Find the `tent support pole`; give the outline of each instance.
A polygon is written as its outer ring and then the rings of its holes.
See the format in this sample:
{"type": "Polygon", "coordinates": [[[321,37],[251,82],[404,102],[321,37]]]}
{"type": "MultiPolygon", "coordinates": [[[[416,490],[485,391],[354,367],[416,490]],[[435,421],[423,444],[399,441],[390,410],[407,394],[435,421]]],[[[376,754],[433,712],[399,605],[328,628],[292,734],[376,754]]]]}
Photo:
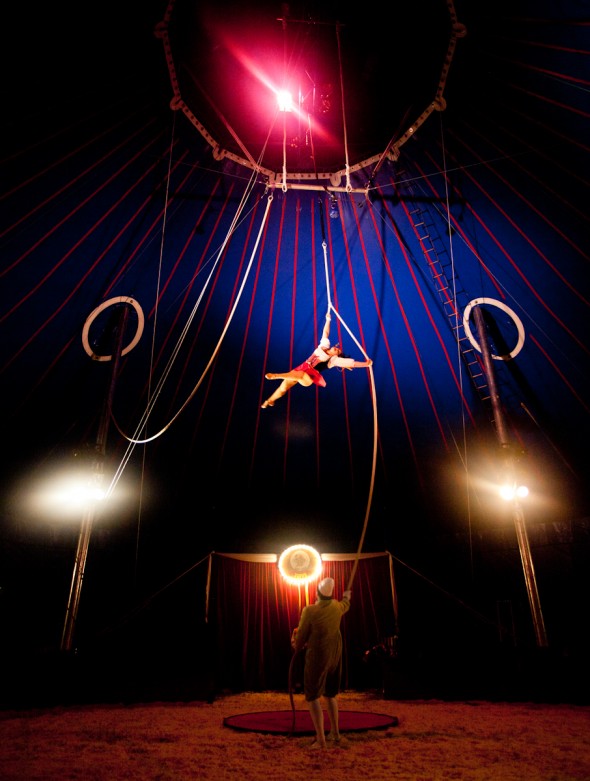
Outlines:
{"type": "MultiPolygon", "coordinates": [[[[536,641],[538,647],[547,647],[548,643],[537,585],[535,571],[527,533],[523,509],[519,501],[515,498],[512,502],[513,510],[513,517],[527,592],[533,622],[536,641]]],[[[485,368],[487,373],[496,430],[500,445],[506,456],[506,461],[510,474],[515,474],[515,462],[510,443],[507,429],[499,398],[491,353],[489,348],[483,316],[480,307],[476,306],[473,311],[478,333],[480,346],[485,368]]]]}
{"type": "MultiPolygon", "coordinates": [[[[92,498],[88,502],[83,515],[79,534],[76,554],[60,647],[61,651],[70,652],[73,646],[74,631],[76,623],[90,540],[96,509],[96,499],[92,498]]],[[[93,459],[91,480],[93,488],[100,489],[104,475],[104,458],[106,451],[106,444],[116,380],[123,347],[123,339],[128,311],[128,306],[123,307],[116,335],[116,349],[113,355],[109,387],[100,422],[95,445],[95,454],[93,459]]]]}

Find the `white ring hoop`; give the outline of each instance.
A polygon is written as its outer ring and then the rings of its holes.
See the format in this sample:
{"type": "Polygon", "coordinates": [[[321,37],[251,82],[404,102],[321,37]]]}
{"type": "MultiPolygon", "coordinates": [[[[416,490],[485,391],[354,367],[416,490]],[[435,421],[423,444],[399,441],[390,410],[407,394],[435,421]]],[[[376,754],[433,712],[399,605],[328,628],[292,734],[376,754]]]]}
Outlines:
{"type": "Polygon", "coordinates": [[[524,344],[525,336],[524,327],[521,320],[515,312],[501,301],[490,298],[483,297],[474,299],[465,307],[463,318],[463,324],[465,332],[470,342],[476,350],[481,353],[481,348],[479,344],[472,334],[469,322],[470,313],[474,306],[485,304],[497,307],[509,315],[513,321],[518,331],[518,338],[517,343],[513,350],[507,355],[500,356],[492,354],[493,360],[507,360],[514,359],[521,350],[524,344]]]}
{"type": "Polygon", "coordinates": [[[84,325],[82,335],[82,341],[85,351],[93,360],[102,361],[108,361],[112,359],[113,355],[97,355],[91,348],[88,337],[90,328],[94,321],[102,311],[115,304],[122,303],[126,303],[132,306],[136,312],[138,321],[136,332],[133,338],[126,347],[122,350],[121,355],[124,355],[131,351],[138,343],[142,335],[144,326],[144,316],[143,311],[140,305],[135,299],[125,296],[118,296],[107,300],[93,310],[87,319],[84,325]]]}

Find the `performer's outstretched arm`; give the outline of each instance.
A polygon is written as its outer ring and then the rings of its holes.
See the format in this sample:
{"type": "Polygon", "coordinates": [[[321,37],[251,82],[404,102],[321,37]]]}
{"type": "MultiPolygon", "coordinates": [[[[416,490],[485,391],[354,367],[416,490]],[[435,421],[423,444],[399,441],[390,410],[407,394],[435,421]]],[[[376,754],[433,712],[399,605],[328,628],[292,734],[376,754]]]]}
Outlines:
{"type": "Polygon", "coordinates": [[[328,311],[325,318],[325,322],[322,334],[322,340],[327,340],[329,339],[329,335],[331,320],[331,316],[329,312],[330,311],[328,311]]]}

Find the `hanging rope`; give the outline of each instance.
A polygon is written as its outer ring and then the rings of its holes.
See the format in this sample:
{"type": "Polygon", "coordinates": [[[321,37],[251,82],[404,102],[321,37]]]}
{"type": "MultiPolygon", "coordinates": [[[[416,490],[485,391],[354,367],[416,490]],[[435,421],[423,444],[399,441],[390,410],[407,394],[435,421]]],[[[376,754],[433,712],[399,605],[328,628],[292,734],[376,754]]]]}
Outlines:
{"type": "MultiPolygon", "coordinates": [[[[374,377],[373,367],[369,366],[372,402],[373,406],[373,443],[372,466],[369,493],[362,530],[352,571],[346,589],[351,590],[358,566],[359,559],[363,548],[373,498],[376,467],[378,436],[378,425],[376,391],[374,377]]],[[[320,221],[324,259],[324,264],[326,283],[326,292],[328,304],[328,312],[333,311],[339,321],[367,360],[370,358],[332,303],[330,290],[326,235],[323,205],[320,197],[319,201],[320,221]]]]}
{"type": "Polygon", "coordinates": [[[346,115],[345,111],[344,88],[343,72],[341,51],[340,32],[340,24],[336,24],[336,31],[338,50],[338,55],[340,82],[341,104],[343,124],[343,130],[345,154],[346,180],[346,189],[349,193],[352,189],[350,179],[350,170],[348,150],[346,115]]]}
{"type": "Polygon", "coordinates": [[[373,441],[372,464],[370,486],[362,530],[353,566],[346,590],[351,590],[357,570],[360,557],[364,544],[373,498],[376,468],[378,437],[378,426],[376,396],[373,368],[371,365],[369,368],[371,388],[371,392],[373,401],[373,441]]]}
{"type": "MultiPolygon", "coordinates": [[[[282,190],[285,194],[288,188],[287,181],[287,107],[285,105],[283,112],[283,155],[282,178],[282,190]]],[[[287,30],[287,20],[286,15],[282,18],[283,42],[283,91],[287,93],[287,80],[286,82],[288,59],[287,30]]]]}
{"type": "MultiPolygon", "coordinates": [[[[358,566],[359,559],[363,548],[372,504],[374,489],[376,469],[378,437],[378,427],[377,404],[376,389],[372,364],[369,368],[370,383],[373,411],[373,439],[372,462],[370,485],[363,525],[361,534],[353,566],[346,590],[351,590],[358,566]]],[[[369,358],[365,351],[333,305],[329,305],[340,322],[367,360],[369,358]]]]}
{"type": "Polygon", "coordinates": [[[327,309],[328,313],[332,307],[330,288],[328,267],[326,234],[323,205],[321,197],[318,200],[320,220],[320,226],[322,237],[322,245],[324,260],[324,266],[326,287],[327,309]]]}
{"type": "MultiPolygon", "coordinates": [[[[268,216],[273,198],[272,193],[268,197],[266,207],[253,250],[235,301],[229,316],[211,356],[198,381],[183,404],[167,424],[159,431],[151,437],[143,439],[129,437],[120,432],[129,442],[122,459],[114,475],[108,490],[107,495],[112,493],[126,466],[136,445],[151,442],[165,433],[176,420],[192,399],[202,383],[218,353],[241,298],[245,286],[249,276],[268,216]]],[[[149,402],[136,429],[138,433],[145,425],[153,409],[189,329],[217,265],[243,211],[250,188],[248,188],[238,208],[227,235],[218,252],[217,258],[186,324],[153,396],[149,402]]],[[[253,176],[251,183],[255,182],[253,176]]]]}
{"type": "MultiPolygon", "coordinates": [[[[255,258],[273,198],[273,196],[269,194],[265,211],[251,256],[231,311],[217,343],[205,368],[201,376],[185,401],[172,418],[161,431],[149,438],[144,440],[130,440],[137,444],[144,444],[157,438],[172,425],[196,393],[215,359],[238,306],[251,269],[255,258]]],[[[218,253],[217,259],[212,269],[199,299],[199,302],[210,280],[233,230],[232,228],[224,241],[218,253]]]]}
{"type": "Polygon", "coordinates": [[[283,113],[283,157],[282,180],[282,190],[285,194],[288,188],[287,185],[287,142],[286,117],[286,109],[283,113]]]}
{"type": "MultiPolygon", "coordinates": [[[[369,368],[373,413],[373,436],[372,463],[370,485],[362,529],[351,573],[345,590],[351,590],[358,567],[359,560],[363,549],[371,510],[374,491],[378,445],[378,423],[376,391],[372,364],[369,368]]],[[[326,285],[326,292],[328,304],[328,312],[333,311],[340,322],[367,360],[369,359],[367,354],[333,305],[330,291],[326,236],[324,221],[323,205],[320,197],[319,204],[326,285]]],[[[292,656],[289,667],[288,676],[288,688],[292,714],[292,721],[290,735],[294,733],[295,729],[296,713],[293,692],[293,673],[295,662],[299,655],[300,651],[295,651],[292,656]]]]}
{"type": "MultiPolygon", "coordinates": [[[[233,308],[212,355],[199,380],[181,407],[168,423],[156,434],[149,438],[139,440],[139,434],[146,424],[176,359],[217,266],[229,241],[245,212],[246,205],[253,191],[276,119],[278,113],[277,109],[257,161],[252,160],[253,170],[225,238],[220,248],[210,273],[184,327],[153,395],[148,396],[149,401],[135,430],[134,436],[130,437],[123,432],[113,418],[115,424],[121,436],[128,440],[129,444],[107,491],[107,497],[112,493],[126,466],[136,445],[145,444],[156,439],[168,430],[195,395],[218,352],[233,317],[252,267],[256,251],[262,236],[263,229],[266,223],[273,198],[269,195],[266,208],[256,242],[233,308]]],[[[171,161],[170,157],[167,179],[166,202],[164,213],[161,245],[160,250],[160,267],[162,262],[167,216],[168,193],[170,188],[171,161]]],[[[170,156],[172,155],[173,143],[170,144],[170,156]]],[[[174,137],[175,122],[172,133],[174,137]]],[[[151,369],[150,371],[150,388],[151,386],[151,369]]],[[[158,294],[155,301],[159,300],[158,294]]]]}

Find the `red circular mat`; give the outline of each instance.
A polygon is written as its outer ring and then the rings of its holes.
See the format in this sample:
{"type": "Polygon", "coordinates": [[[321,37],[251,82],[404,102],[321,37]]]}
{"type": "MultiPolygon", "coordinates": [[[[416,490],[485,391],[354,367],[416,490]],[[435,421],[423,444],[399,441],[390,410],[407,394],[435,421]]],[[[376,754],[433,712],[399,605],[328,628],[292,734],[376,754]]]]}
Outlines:
{"type": "MultiPolygon", "coordinates": [[[[310,715],[307,710],[289,710],[279,711],[275,710],[238,714],[224,718],[223,725],[234,729],[270,733],[288,734],[295,733],[303,735],[307,734],[314,735],[314,730],[310,715]]],[[[341,710],[339,714],[339,728],[341,732],[349,732],[382,729],[398,725],[398,718],[387,714],[341,710]]],[[[330,726],[326,714],[324,714],[327,730],[330,726]]]]}

